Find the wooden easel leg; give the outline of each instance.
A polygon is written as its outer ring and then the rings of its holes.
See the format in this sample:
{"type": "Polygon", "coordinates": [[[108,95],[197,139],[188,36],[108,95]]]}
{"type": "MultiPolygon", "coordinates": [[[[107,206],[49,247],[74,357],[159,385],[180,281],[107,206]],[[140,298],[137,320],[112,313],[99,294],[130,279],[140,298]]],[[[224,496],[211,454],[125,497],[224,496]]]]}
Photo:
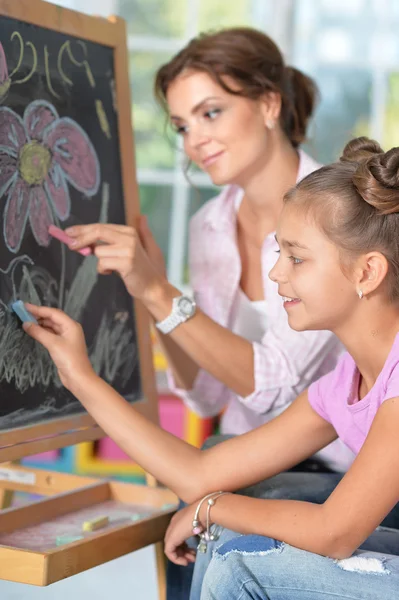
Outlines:
{"type": "MultiPolygon", "coordinates": [[[[14,490],[10,489],[0,488],[0,510],[8,508],[12,505],[13,500],[14,496],[14,490]]],[[[16,460],[9,463],[7,464],[11,466],[14,464],[20,464],[20,460],[16,460]]]]}
{"type": "Polygon", "coordinates": [[[157,574],[158,586],[158,600],[166,600],[166,557],[164,553],[164,546],[163,541],[155,543],[156,563],[157,574]]]}
{"type": "Polygon", "coordinates": [[[12,504],[14,494],[14,490],[0,489],[0,510],[3,509],[9,508],[12,504]]]}

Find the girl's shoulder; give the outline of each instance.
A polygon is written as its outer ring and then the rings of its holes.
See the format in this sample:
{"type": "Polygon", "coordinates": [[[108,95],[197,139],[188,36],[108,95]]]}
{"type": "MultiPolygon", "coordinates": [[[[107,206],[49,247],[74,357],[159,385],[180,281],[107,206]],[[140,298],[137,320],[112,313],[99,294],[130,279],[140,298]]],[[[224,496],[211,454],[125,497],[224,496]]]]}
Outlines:
{"type": "Polygon", "coordinates": [[[346,351],[341,354],[335,367],[335,368],[311,384],[308,389],[309,397],[316,403],[322,403],[326,398],[330,398],[332,394],[338,394],[338,397],[344,397],[345,394],[352,385],[355,373],[357,368],[355,362],[350,354],[346,351]]]}

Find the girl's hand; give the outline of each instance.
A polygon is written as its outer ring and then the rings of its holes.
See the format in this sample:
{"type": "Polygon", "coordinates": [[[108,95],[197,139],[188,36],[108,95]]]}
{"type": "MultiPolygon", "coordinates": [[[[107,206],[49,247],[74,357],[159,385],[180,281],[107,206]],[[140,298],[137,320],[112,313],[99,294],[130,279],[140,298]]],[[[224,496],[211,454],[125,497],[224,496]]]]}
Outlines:
{"type": "Polygon", "coordinates": [[[81,325],[73,320],[60,310],[53,308],[36,306],[26,303],[26,308],[37,320],[39,324],[24,323],[23,327],[26,333],[43,345],[48,351],[57,368],[61,381],[66,388],[70,389],[73,385],[82,375],[86,376],[94,373],[88,355],[83,331],[81,325]]]}
{"type": "Polygon", "coordinates": [[[155,240],[149,227],[147,217],[144,215],[140,215],[139,228],[139,234],[141,242],[150,259],[154,265],[162,275],[166,278],[166,267],[164,257],[162,251],[159,246],[155,240]]]}
{"type": "Polygon", "coordinates": [[[102,274],[109,274],[114,271],[118,273],[124,282],[127,289],[132,296],[144,301],[151,299],[166,281],[164,275],[158,271],[158,267],[154,264],[145,250],[135,229],[128,226],[97,223],[89,225],[76,226],[66,229],[66,233],[75,240],[70,246],[74,251],[86,246],[93,246],[95,255],[98,259],[98,272],[102,274]]]}
{"type": "Polygon", "coordinates": [[[192,522],[196,507],[193,504],[178,511],[173,517],[166,532],[164,541],[165,547],[165,553],[171,562],[179,565],[186,566],[190,563],[195,562],[196,551],[188,547],[186,540],[192,536],[192,522]]]}

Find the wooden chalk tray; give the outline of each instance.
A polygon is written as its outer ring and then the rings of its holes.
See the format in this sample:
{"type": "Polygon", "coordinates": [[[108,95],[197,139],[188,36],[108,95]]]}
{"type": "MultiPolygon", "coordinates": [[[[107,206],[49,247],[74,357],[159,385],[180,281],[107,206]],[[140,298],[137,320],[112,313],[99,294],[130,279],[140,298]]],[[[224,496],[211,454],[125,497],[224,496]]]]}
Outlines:
{"type": "Polygon", "coordinates": [[[31,469],[10,465],[10,469],[16,476],[18,483],[0,482],[0,487],[49,496],[28,505],[0,511],[0,579],[42,586],[48,585],[162,540],[170,520],[177,507],[177,497],[169,490],[159,487],[107,481],[73,475],[31,469]],[[107,515],[110,522],[101,529],[87,533],[82,532],[83,522],[107,515]],[[76,541],[57,546],[56,541],[59,536],[83,536],[76,541]],[[31,479],[25,484],[24,477],[31,479]]]}

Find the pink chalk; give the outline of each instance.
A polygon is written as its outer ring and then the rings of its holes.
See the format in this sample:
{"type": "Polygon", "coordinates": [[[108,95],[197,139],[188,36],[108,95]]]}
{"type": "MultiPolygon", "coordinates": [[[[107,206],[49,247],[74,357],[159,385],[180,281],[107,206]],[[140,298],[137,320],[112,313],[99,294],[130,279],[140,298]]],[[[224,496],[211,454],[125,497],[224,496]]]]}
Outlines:
{"type": "MultiPolygon", "coordinates": [[[[69,236],[62,230],[54,225],[50,225],[48,231],[51,236],[57,239],[61,242],[69,246],[69,245],[74,239],[69,236]]],[[[82,255],[87,256],[93,253],[91,247],[84,247],[76,251],[82,255]]]]}

